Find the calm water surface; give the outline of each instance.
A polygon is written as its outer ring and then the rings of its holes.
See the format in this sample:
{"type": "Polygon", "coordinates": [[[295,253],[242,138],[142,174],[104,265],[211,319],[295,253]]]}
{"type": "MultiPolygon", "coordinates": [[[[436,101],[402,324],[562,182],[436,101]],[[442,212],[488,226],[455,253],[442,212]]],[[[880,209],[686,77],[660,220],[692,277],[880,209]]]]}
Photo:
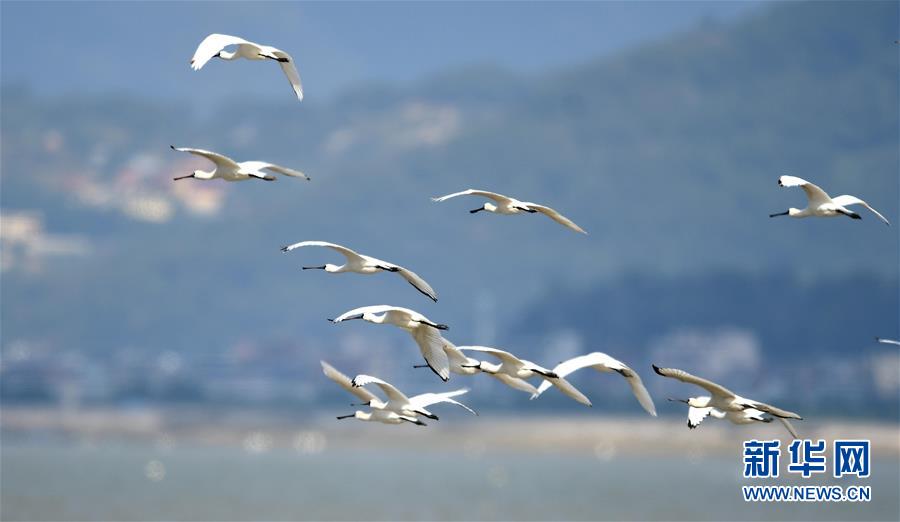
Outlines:
{"type": "MultiPolygon", "coordinates": [[[[741,458],[675,456],[651,459],[636,456],[508,453],[461,455],[438,451],[362,450],[328,449],[312,455],[286,449],[255,453],[244,448],[167,448],[130,444],[88,446],[63,443],[5,442],[2,448],[2,477],[0,507],[3,520],[395,520],[399,519],[534,520],[900,520],[898,500],[900,464],[895,456],[884,458],[875,455],[872,478],[855,482],[873,486],[873,502],[850,504],[747,504],[741,500],[741,458]]],[[[833,483],[827,477],[794,482],[813,485],[833,483]]]]}

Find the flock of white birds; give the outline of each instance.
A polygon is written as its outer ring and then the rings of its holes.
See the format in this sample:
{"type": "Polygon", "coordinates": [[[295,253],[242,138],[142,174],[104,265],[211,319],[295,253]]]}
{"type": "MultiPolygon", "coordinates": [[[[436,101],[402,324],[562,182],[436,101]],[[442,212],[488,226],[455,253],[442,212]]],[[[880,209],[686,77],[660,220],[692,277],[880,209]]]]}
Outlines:
{"type": "MultiPolygon", "coordinates": [[[[443,381],[449,381],[451,373],[466,376],[484,374],[495,378],[511,388],[529,393],[534,400],[552,387],[583,405],[591,406],[591,400],[565,378],[579,369],[591,368],[603,373],[615,372],[624,377],[641,407],[652,416],[656,416],[655,404],[637,372],[624,363],[604,353],[594,352],[561,362],[551,369],[521,358],[510,352],[487,346],[456,346],[441,335],[448,327],[410,309],[387,305],[359,307],[329,320],[335,324],[358,319],[375,324],[390,324],[411,334],[426,363],[414,367],[428,367],[443,381]],[[538,388],[529,379],[539,379],[538,388]]],[[[425,426],[421,418],[438,419],[427,407],[442,403],[455,405],[475,414],[474,410],[454,398],[469,392],[463,389],[439,393],[425,393],[409,397],[389,383],[376,377],[361,374],[350,378],[322,360],[323,374],[362,401],[350,406],[365,406],[368,410],[357,410],[352,414],[337,417],[392,424],[410,423],[425,426]],[[368,387],[379,388],[387,400],[380,399],[368,387]]],[[[688,404],[688,427],[693,429],[710,416],[737,424],[767,423],[777,418],[795,439],[798,435],[788,419],[803,419],[799,414],[740,396],[718,384],[681,370],[652,365],[656,374],[703,388],[709,395],[670,400],[688,404]]],[[[214,57],[229,61],[239,59],[277,61],[284,72],[298,101],[304,99],[300,77],[292,57],[279,49],[223,34],[211,34],[200,43],[191,61],[193,70],[199,70],[214,57]]],[[[328,264],[302,267],[336,273],[374,274],[381,272],[395,272],[435,303],[438,294],[421,276],[403,266],[359,253],[345,246],[323,241],[302,241],[281,248],[285,253],[305,247],[325,247],[340,253],[346,259],[343,265],[328,264]]],[[[216,167],[210,171],[197,170],[174,180],[191,178],[204,180],[219,179],[227,181],[261,180],[274,182],[276,174],[310,180],[303,172],[262,161],[237,162],[224,155],[206,150],[171,146],[174,150],[193,154],[210,160],[216,167]]],[[[796,218],[845,216],[861,220],[860,215],[847,207],[860,204],[888,225],[888,219],[856,196],[844,195],[833,198],[815,184],[794,176],[781,176],[777,183],[783,187],[801,187],[809,202],[805,209],[792,208],[769,217],[785,215],[796,218]]],[[[585,230],[553,208],[484,190],[469,189],[431,199],[440,202],[461,196],[479,196],[492,201],[470,211],[474,214],[482,211],[505,215],[541,213],[569,229],[586,235],[585,230]]],[[[900,345],[897,341],[877,338],[879,342],[900,345]]]]}

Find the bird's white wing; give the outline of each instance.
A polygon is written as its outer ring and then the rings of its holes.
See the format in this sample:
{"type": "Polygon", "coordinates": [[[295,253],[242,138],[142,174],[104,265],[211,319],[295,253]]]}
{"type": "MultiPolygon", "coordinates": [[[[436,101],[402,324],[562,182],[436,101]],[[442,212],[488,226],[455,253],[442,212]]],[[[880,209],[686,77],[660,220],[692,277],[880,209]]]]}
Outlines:
{"type": "Polygon", "coordinates": [[[313,246],[329,248],[338,252],[345,256],[348,260],[353,259],[360,261],[365,260],[362,256],[356,252],[344,246],[328,242],[311,240],[312,241],[304,241],[285,246],[280,249],[286,253],[298,248],[313,246]]]}
{"type": "Polygon", "coordinates": [[[644,386],[640,377],[635,371],[630,368],[627,368],[618,372],[624,377],[625,377],[631,388],[634,395],[643,408],[650,414],[655,417],[657,415],[652,398],[645,386],[644,386]]]}
{"type": "Polygon", "coordinates": [[[420,292],[431,299],[435,302],[437,301],[436,293],[428,283],[414,272],[398,265],[392,265],[399,269],[397,273],[401,276],[415,288],[420,292]]]}
{"type": "Polygon", "coordinates": [[[876,337],[876,341],[880,343],[900,346],[900,341],[890,339],[880,338],[876,337]]]}
{"type": "Polygon", "coordinates": [[[274,164],[262,161],[247,161],[240,164],[243,170],[261,172],[264,168],[283,175],[302,178],[308,181],[310,178],[302,172],[287,168],[274,164]]]}
{"type": "Polygon", "coordinates": [[[550,382],[563,393],[573,399],[580,403],[588,406],[592,406],[591,401],[581,392],[565,379],[560,377],[558,378],[553,378],[543,377],[550,382]]]}
{"type": "Polygon", "coordinates": [[[475,195],[489,198],[500,204],[507,204],[513,199],[497,193],[487,191],[472,189],[468,189],[455,193],[450,194],[443,196],[430,198],[435,202],[441,202],[458,196],[469,195],[475,195]]]}
{"type": "Polygon", "coordinates": [[[410,404],[415,408],[425,408],[430,405],[440,403],[450,403],[462,407],[473,414],[478,415],[475,411],[469,407],[451,398],[457,396],[467,393],[469,389],[460,389],[451,392],[435,393],[427,393],[414,396],[410,398],[410,404]]]}
{"type": "MultiPolygon", "coordinates": [[[[558,364],[552,371],[560,377],[565,377],[574,372],[582,368],[593,367],[599,371],[608,370],[619,370],[627,368],[623,363],[601,352],[594,352],[592,353],[575,357],[558,364]]],[[[535,398],[551,387],[551,383],[545,380],[539,385],[535,398]]]]}
{"type": "Polygon", "coordinates": [[[334,323],[338,323],[346,320],[352,317],[368,313],[376,314],[394,310],[398,310],[398,308],[390,305],[372,305],[353,309],[342,314],[336,318],[330,321],[334,323]]]}
{"type": "Polygon", "coordinates": [[[375,384],[381,388],[390,401],[394,401],[401,404],[405,404],[411,401],[409,398],[395,387],[389,383],[378,378],[363,374],[359,374],[351,382],[352,386],[358,388],[370,384],[375,384]]]}
{"type": "Polygon", "coordinates": [[[476,351],[490,354],[496,357],[504,363],[509,364],[512,366],[518,367],[523,365],[523,361],[514,355],[508,352],[494,348],[481,346],[459,346],[458,349],[464,351],[476,351]]]}
{"type": "Polygon", "coordinates": [[[886,224],[890,226],[890,222],[881,214],[862,200],[852,195],[842,195],[832,199],[833,202],[838,205],[844,207],[851,205],[857,204],[861,205],[873,213],[886,224]]]}
{"type": "Polygon", "coordinates": [[[687,424],[690,429],[694,429],[710,414],[713,409],[712,407],[701,408],[689,407],[687,424]]]}
{"type": "Polygon", "coordinates": [[[784,175],[779,178],[778,184],[783,187],[801,187],[806,194],[811,206],[816,206],[820,204],[828,202],[831,198],[825,191],[818,186],[799,177],[784,175]]]}
{"type": "Polygon", "coordinates": [[[661,368],[655,365],[652,365],[655,372],[661,376],[673,378],[680,381],[697,385],[705,389],[714,395],[726,398],[732,398],[736,395],[726,388],[711,381],[697,377],[689,373],[682,370],[670,368],[661,368]]]}
{"type": "Polygon", "coordinates": [[[748,399],[740,398],[739,403],[759,410],[779,418],[791,418],[801,420],[803,419],[799,414],[778,408],[768,404],[748,399]]]}
{"type": "Polygon", "coordinates": [[[293,90],[299,102],[303,100],[303,89],[299,73],[295,65],[293,58],[287,53],[278,49],[274,49],[272,52],[275,56],[281,59],[286,59],[289,61],[279,61],[282,70],[289,81],[293,90]]]}
{"type": "Polygon", "coordinates": [[[240,165],[230,158],[221,154],[201,149],[189,148],[179,148],[170,145],[170,148],[177,151],[185,152],[206,158],[214,163],[219,167],[226,169],[232,169],[236,170],[240,169],[240,165]]]}
{"type": "Polygon", "coordinates": [[[249,42],[241,38],[233,36],[221,34],[209,34],[198,46],[191,60],[191,66],[193,70],[199,70],[213,57],[226,47],[232,45],[244,44],[249,42]]]}
{"type": "Polygon", "coordinates": [[[357,397],[366,403],[373,399],[377,399],[377,397],[368,390],[353,386],[351,379],[337,370],[329,364],[324,361],[320,361],[324,374],[343,388],[357,397]]]}
{"type": "Polygon", "coordinates": [[[445,382],[449,380],[449,360],[443,348],[443,339],[438,330],[424,325],[423,327],[415,328],[411,333],[428,365],[436,375],[437,374],[445,382]]]}
{"type": "Polygon", "coordinates": [[[510,387],[527,393],[531,393],[534,398],[537,390],[533,385],[526,381],[506,374],[499,373],[497,374],[488,374],[510,387]]]}
{"type": "Polygon", "coordinates": [[[533,203],[526,203],[526,206],[531,209],[540,212],[566,227],[580,233],[586,234],[588,233],[572,221],[555,210],[549,207],[533,203]]]}
{"type": "Polygon", "coordinates": [[[778,417],[778,419],[784,426],[794,439],[799,439],[799,435],[791,423],[786,419],[778,417]]]}
{"type": "Polygon", "coordinates": [[[480,366],[480,361],[468,357],[464,354],[452,343],[445,338],[443,338],[443,348],[448,357],[449,362],[453,365],[466,366],[480,366]]]}

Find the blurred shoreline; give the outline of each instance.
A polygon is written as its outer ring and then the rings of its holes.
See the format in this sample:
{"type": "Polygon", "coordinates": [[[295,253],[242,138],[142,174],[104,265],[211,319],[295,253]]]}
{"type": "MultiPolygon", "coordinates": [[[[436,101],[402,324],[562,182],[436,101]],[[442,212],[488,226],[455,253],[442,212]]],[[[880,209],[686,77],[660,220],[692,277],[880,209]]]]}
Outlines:
{"type": "MultiPolygon", "coordinates": [[[[128,443],[151,444],[164,449],[179,446],[242,447],[251,452],[292,447],[300,451],[315,452],[327,446],[332,449],[391,448],[417,450],[458,450],[468,454],[501,451],[524,451],[555,453],[592,453],[600,458],[607,453],[654,455],[683,451],[692,454],[732,454],[741,441],[753,438],[788,440],[788,435],[779,423],[739,427],[710,418],[696,430],[689,430],[681,416],[662,417],[584,414],[510,416],[489,412],[477,417],[466,417],[455,411],[442,411],[440,421],[427,421],[427,427],[365,423],[351,419],[338,422],[330,412],[322,411],[283,413],[271,410],[186,407],[145,407],[130,409],[102,407],[67,410],[50,407],[5,406],[0,414],[0,432],[4,443],[65,442],[90,445],[119,441],[128,443]]],[[[862,438],[872,440],[873,451],[885,456],[900,456],[900,424],[856,419],[820,419],[794,423],[802,438],[819,439],[862,438]]]]}

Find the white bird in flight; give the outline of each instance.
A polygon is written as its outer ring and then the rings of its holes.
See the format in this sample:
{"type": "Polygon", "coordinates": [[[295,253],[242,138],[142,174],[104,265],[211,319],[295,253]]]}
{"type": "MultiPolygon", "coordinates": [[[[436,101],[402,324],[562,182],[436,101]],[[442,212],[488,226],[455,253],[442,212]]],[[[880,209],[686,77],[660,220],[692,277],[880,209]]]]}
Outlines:
{"type": "Polygon", "coordinates": [[[243,58],[250,60],[273,60],[278,62],[291,85],[292,89],[298,100],[303,100],[303,90],[300,78],[293,59],[288,53],[274,47],[254,43],[235,36],[220,34],[210,34],[198,46],[191,61],[192,70],[199,70],[212,58],[217,57],[227,61],[243,58]],[[226,51],[225,47],[236,46],[235,51],[226,51]]]}
{"type": "Polygon", "coordinates": [[[441,202],[458,196],[469,195],[483,196],[496,202],[496,204],[486,203],[481,207],[471,210],[472,214],[482,211],[487,211],[493,213],[509,215],[524,213],[541,213],[568,228],[580,233],[587,234],[581,227],[552,208],[534,203],[521,201],[513,198],[492,192],[472,189],[442,196],[430,198],[435,202],[441,202]]]}
{"type": "Polygon", "coordinates": [[[848,209],[847,206],[858,204],[863,206],[873,213],[886,224],[890,225],[889,221],[881,214],[862,200],[852,195],[843,195],[832,198],[822,189],[814,184],[798,177],[784,175],[779,178],[778,184],[783,187],[801,187],[807,195],[808,205],[805,209],[790,208],[785,212],[770,214],[770,218],[785,215],[796,218],[815,217],[833,217],[844,215],[854,219],[862,219],[859,214],[848,209]]]}
{"type": "Polygon", "coordinates": [[[478,415],[473,409],[451,398],[467,393],[468,389],[460,389],[448,392],[436,393],[426,393],[408,397],[394,386],[376,377],[360,374],[355,377],[351,383],[353,387],[357,388],[372,384],[379,386],[388,398],[388,402],[370,403],[362,403],[374,408],[392,411],[403,416],[415,417],[421,415],[438,421],[438,417],[426,409],[427,406],[440,403],[447,403],[459,406],[476,415],[478,415]]]}
{"type": "Polygon", "coordinates": [[[802,420],[802,417],[795,413],[777,408],[768,404],[741,397],[724,387],[711,381],[695,376],[682,370],[670,368],[663,368],[653,365],[653,369],[657,374],[701,387],[710,392],[711,396],[693,397],[685,400],[671,399],[686,403],[690,406],[688,414],[688,427],[692,429],[698,426],[703,419],[712,414],[718,418],[724,417],[737,424],[743,424],[755,421],[767,422],[762,415],[764,413],[777,418],[781,421],[792,435],[796,438],[796,432],[787,418],[802,420]]]}
{"type": "Polygon", "coordinates": [[[255,179],[270,181],[274,181],[276,176],[263,171],[267,170],[288,176],[302,178],[308,181],[310,178],[301,172],[263,161],[252,161],[236,162],[227,156],[206,150],[191,148],[178,148],[170,146],[173,150],[189,153],[206,158],[214,163],[216,168],[211,171],[195,170],[192,174],[173,178],[177,180],[192,178],[204,180],[221,179],[231,182],[255,179]]]}
{"type": "Polygon", "coordinates": [[[401,415],[394,411],[384,409],[385,403],[367,389],[353,386],[351,379],[324,361],[320,361],[324,374],[330,379],[352,394],[364,401],[362,404],[369,405],[372,409],[368,412],[357,410],[354,414],[338,416],[339,420],[353,417],[363,421],[379,422],[387,424],[399,424],[407,422],[423,426],[427,425],[414,416],[401,415]]]}
{"type": "MultiPolygon", "coordinates": [[[[473,375],[478,373],[482,373],[481,366],[482,361],[466,356],[461,349],[445,338],[442,337],[443,349],[448,358],[449,368],[449,372],[461,375],[473,375]]],[[[496,374],[488,374],[512,388],[532,394],[537,393],[537,389],[533,385],[522,379],[513,377],[502,373],[496,374]]],[[[424,368],[429,367],[426,365],[414,365],[414,368],[424,368]]]]}
{"type": "Polygon", "coordinates": [[[497,378],[506,384],[515,388],[514,381],[510,381],[509,378],[522,380],[537,376],[549,382],[566,395],[587,406],[591,406],[591,401],[561,376],[552,371],[527,360],[520,359],[511,353],[491,347],[475,346],[460,346],[459,349],[463,351],[475,351],[489,354],[499,359],[502,363],[494,364],[483,360],[480,365],[481,371],[497,378]]]}
{"type": "Polygon", "coordinates": [[[346,263],[342,265],[327,264],[319,266],[304,266],[303,270],[314,269],[320,269],[330,273],[339,273],[352,272],[360,274],[372,274],[384,271],[397,273],[424,295],[436,302],[438,297],[435,292],[427,282],[415,273],[401,266],[372,257],[360,254],[346,247],[337,244],[321,241],[304,241],[282,247],[281,251],[286,253],[301,247],[314,246],[330,248],[342,254],[346,259],[346,263]]]}
{"type": "Polygon", "coordinates": [[[884,338],[876,337],[876,341],[880,343],[894,345],[900,346],[900,341],[889,339],[884,338]]]}
{"type": "Polygon", "coordinates": [[[375,305],[353,309],[329,321],[336,323],[351,320],[359,319],[376,324],[390,324],[401,328],[410,333],[416,342],[429,368],[443,380],[448,381],[450,372],[448,358],[443,348],[443,339],[438,331],[449,329],[446,325],[433,322],[423,315],[410,309],[386,305],[375,305]]]}
{"type": "MultiPolygon", "coordinates": [[[[624,363],[602,352],[595,352],[563,361],[551,370],[560,377],[565,377],[573,372],[583,368],[592,368],[600,372],[617,372],[625,378],[630,386],[634,395],[643,408],[653,416],[657,416],[653,401],[638,374],[624,363]]],[[[544,380],[531,399],[535,399],[551,386],[551,382],[544,380]]]]}
{"type": "MultiPolygon", "coordinates": [[[[792,424],[786,419],[778,417],[767,416],[764,412],[753,408],[749,408],[739,412],[724,412],[713,407],[699,408],[689,406],[687,426],[691,429],[697,428],[702,421],[708,416],[727,420],[734,424],[741,425],[759,422],[766,423],[772,422],[773,418],[777,418],[794,438],[800,438],[792,424]]],[[[670,398],[669,401],[681,402],[689,404],[689,400],[681,399],[674,399],[670,398]]]]}

